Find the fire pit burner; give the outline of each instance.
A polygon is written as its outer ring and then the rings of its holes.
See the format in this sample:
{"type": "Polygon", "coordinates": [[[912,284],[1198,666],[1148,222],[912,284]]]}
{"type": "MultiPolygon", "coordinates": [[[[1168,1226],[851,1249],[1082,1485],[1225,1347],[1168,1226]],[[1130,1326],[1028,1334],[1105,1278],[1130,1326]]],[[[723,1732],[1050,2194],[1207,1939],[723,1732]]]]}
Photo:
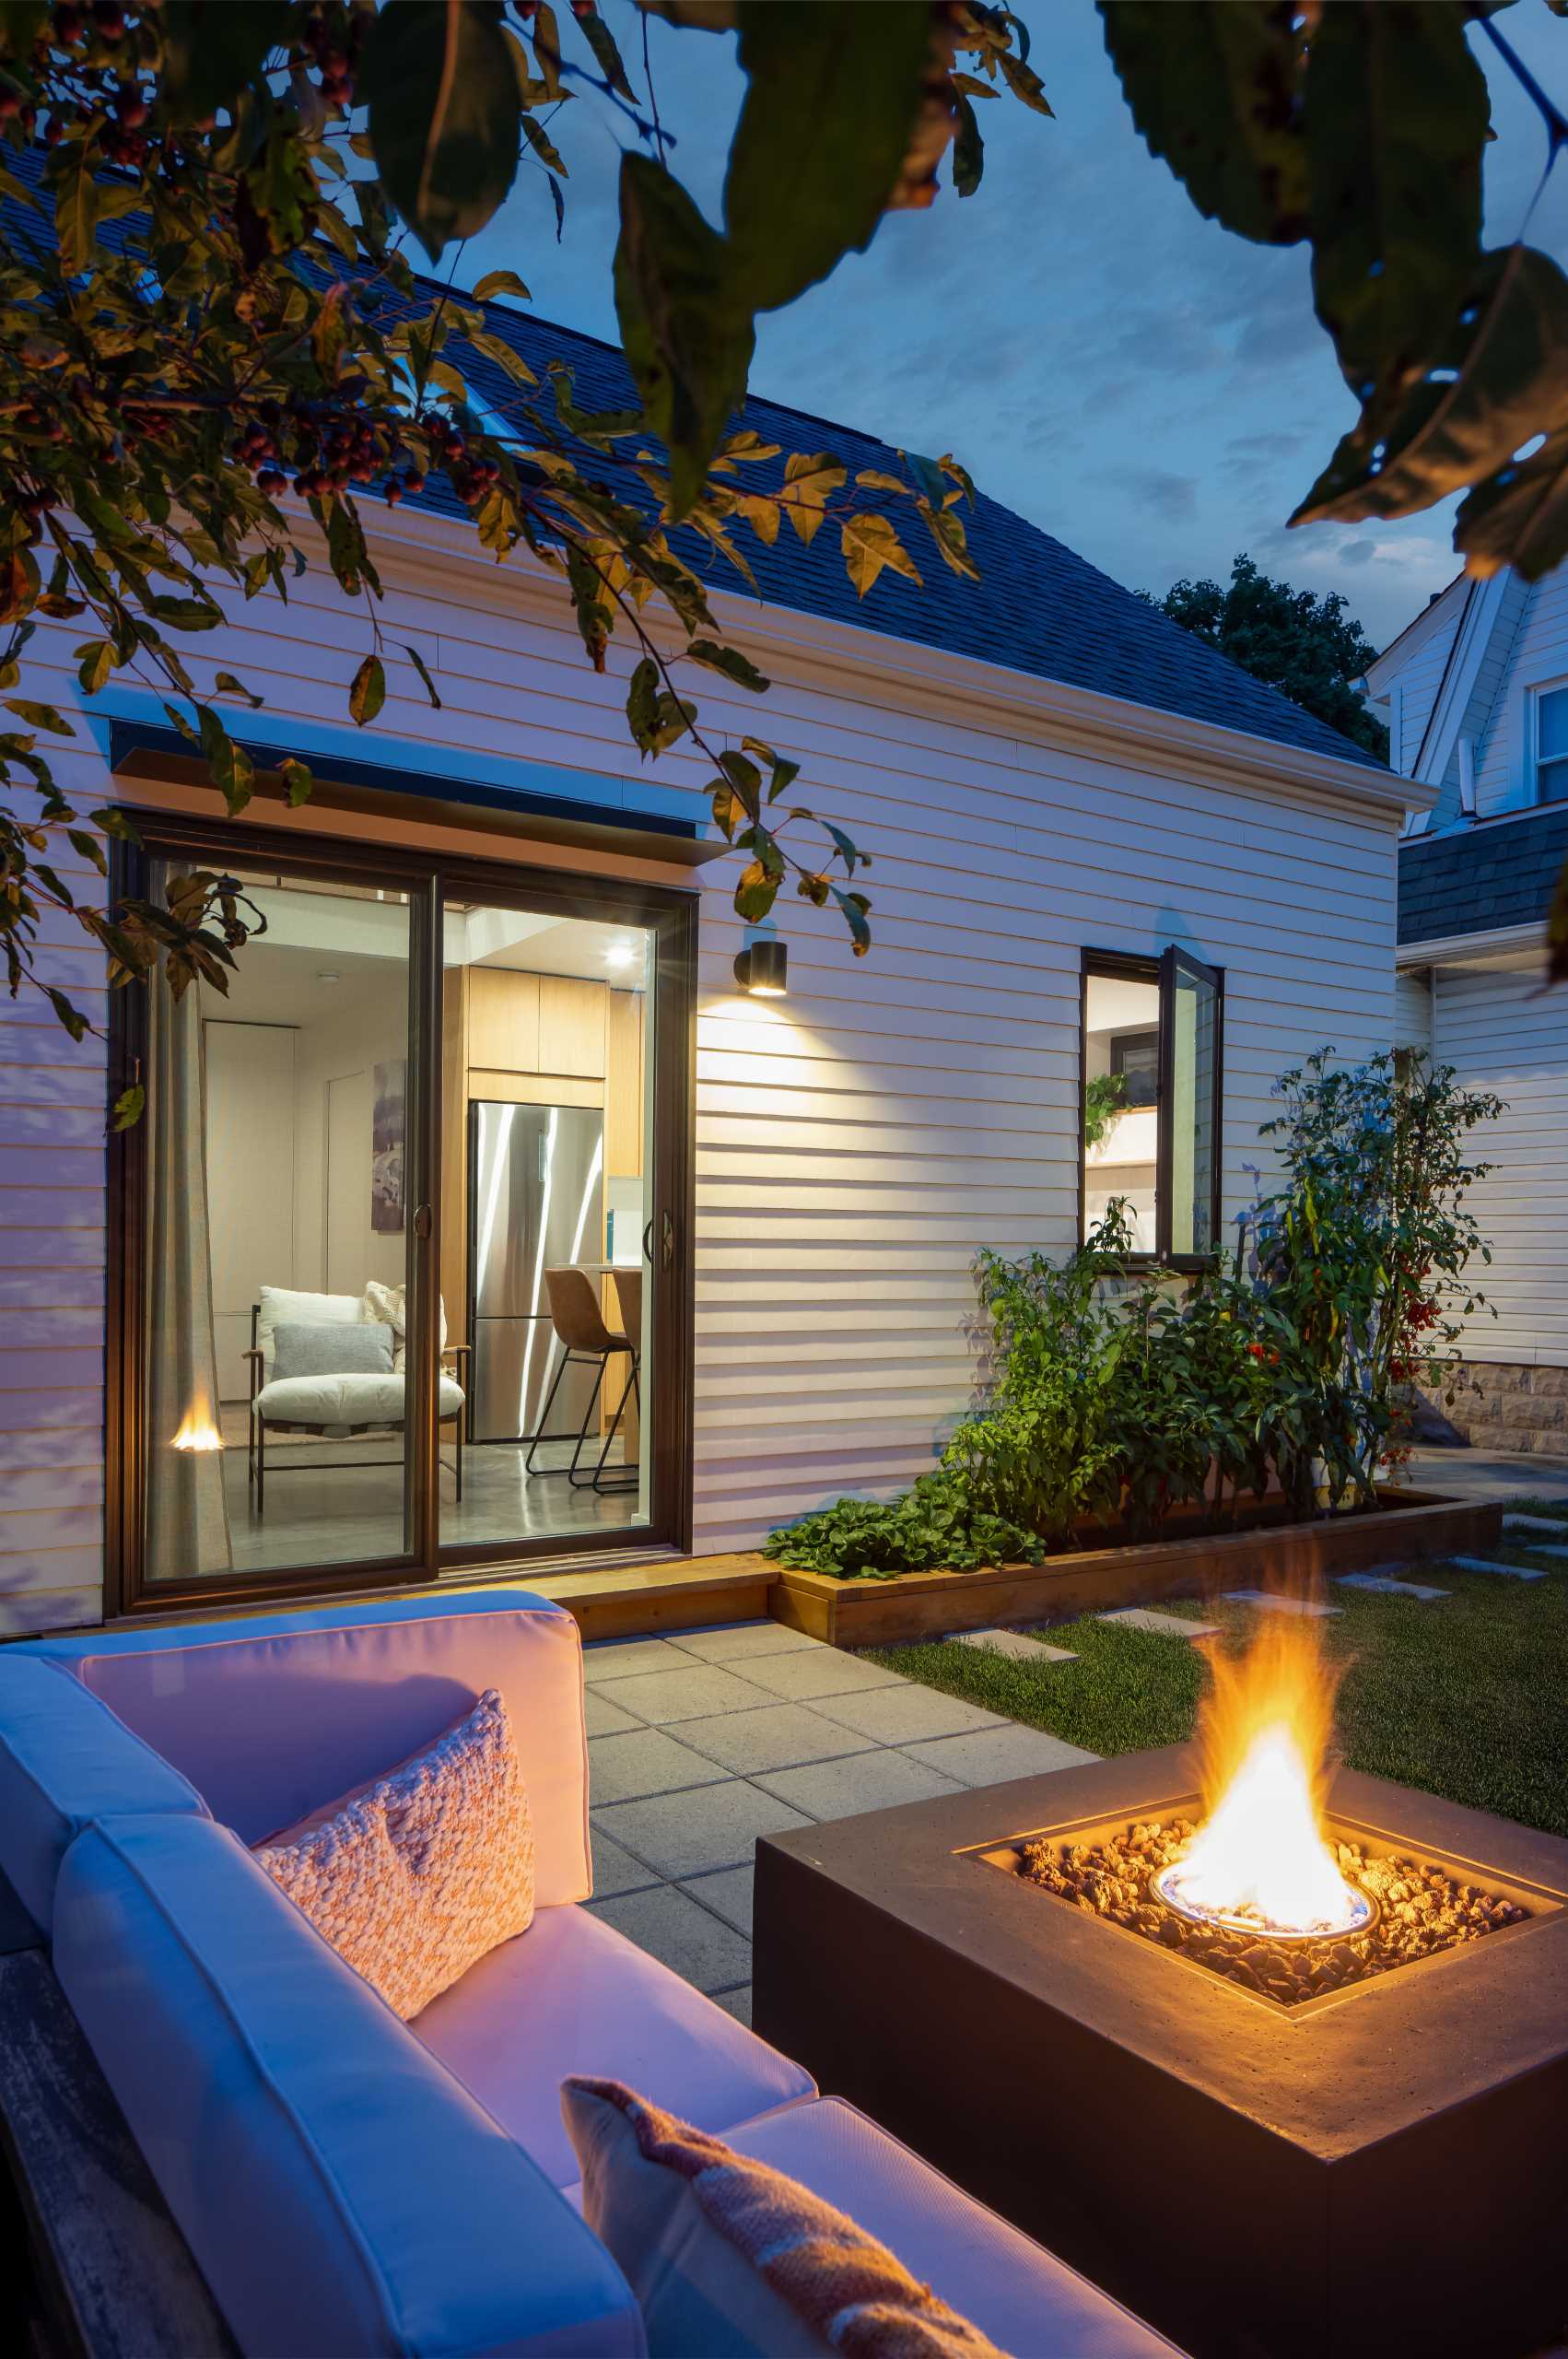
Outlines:
{"type": "Polygon", "coordinates": [[[1348,1938],[1369,1931],[1380,1913],[1376,1895],[1347,1882],[1345,1904],[1341,1915],[1304,1927],[1282,1924],[1259,1911],[1244,1907],[1227,1908],[1211,1906],[1194,1894],[1186,1874],[1186,1861],[1179,1858],[1151,1878],[1150,1890],[1156,1900],[1198,1926],[1238,1933],[1276,1943],[1299,1943],[1348,1938]]]}
{"type": "Polygon", "coordinates": [[[1384,1856],[1329,1834],[1329,1848],[1359,1917],[1354,1925],[1311,1931],[1278,1929],[1256,1912],[1220,1916],[1190,1904],[1181,1894],[1180,1870],[1197,1829],[1190,1818],[1132,1821],[1120,1830],[1024,1840],[1015,1848],[1012,1861],[1022,1879],[1286,2007],[1298,2006],[1526,1919],[1531,1912],[1514,1901],[1458,1882],[1439,1869],[1403,1856],[1384,1856]]]}

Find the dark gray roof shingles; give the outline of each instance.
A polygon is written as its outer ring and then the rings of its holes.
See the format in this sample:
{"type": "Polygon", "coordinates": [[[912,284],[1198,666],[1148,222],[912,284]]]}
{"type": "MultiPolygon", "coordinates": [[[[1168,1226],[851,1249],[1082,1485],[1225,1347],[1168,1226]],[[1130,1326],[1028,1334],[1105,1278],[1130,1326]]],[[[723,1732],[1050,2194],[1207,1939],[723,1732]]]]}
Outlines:
{"type": "Polygon", "coordinates": [[[1558,874],[1568,856],[1568,804],[1550,804],[1525,817],[1469,824],[1439,835],[1410,838],[1400,845],[1398,859],[1398,943],[1403,945],[1546,921],[1558,874]]]}

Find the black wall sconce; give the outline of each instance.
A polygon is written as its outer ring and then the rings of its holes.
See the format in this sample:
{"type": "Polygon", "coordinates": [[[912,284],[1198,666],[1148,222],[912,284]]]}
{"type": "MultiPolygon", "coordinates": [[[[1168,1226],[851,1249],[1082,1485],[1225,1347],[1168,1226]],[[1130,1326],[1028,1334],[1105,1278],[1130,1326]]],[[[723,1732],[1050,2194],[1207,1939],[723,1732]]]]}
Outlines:
{"type": "Polygon", "coordinates": [[[734,962],[735,978],[742,991],[755,996],[781,997],[787,994],[787,946],[778,940],[764,938],[754,941],[738,954],[734,962]]]}

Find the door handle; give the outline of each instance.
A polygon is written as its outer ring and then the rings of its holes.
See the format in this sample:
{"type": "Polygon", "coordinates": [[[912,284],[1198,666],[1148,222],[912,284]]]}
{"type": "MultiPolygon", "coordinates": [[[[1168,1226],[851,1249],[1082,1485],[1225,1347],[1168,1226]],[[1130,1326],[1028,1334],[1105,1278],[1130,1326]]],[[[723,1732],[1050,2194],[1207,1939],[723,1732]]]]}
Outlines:
{"type": "Polygon", "coordinates": [[[427,1203],[422,1203],[415,1209],[413,1215],[413,1230],[415,1238],[426,1242],[431,1237],[433,1221],[431,1206],[427,1203]]]}
{"type": "Polygon", "coordinates": [[[652,1264],[652,1247],[651,1243],[653,1226],[653,1220],[651,1216],[645,1225],[642,1234],[642,1251],[644,1260],[652,1264]]]}
{"type": "Polygon", "coordinates": [[[661,1215],[661,1256],[662,1269],[668,1272],[673,1265],[675,1247],[675,1227],[671,1213],[666,1208],[661,1215]]]}

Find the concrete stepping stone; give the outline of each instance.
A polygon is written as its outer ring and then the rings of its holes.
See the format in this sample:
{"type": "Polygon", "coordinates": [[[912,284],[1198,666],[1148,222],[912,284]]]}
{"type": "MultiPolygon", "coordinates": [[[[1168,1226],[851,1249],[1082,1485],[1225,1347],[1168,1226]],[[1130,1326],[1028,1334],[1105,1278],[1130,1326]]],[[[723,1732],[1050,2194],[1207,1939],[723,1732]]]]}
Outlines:
{"type": "Polygon", "coordinates": [[[986,1628],[952,1634],[955,1641],[980,1650],[1016,1661],[1052,1663],[1077,1661],[1077,1656],[1072,1651],[1055,1647],[1017,1631],[1002,1628],[986,1628]]]}
{"type": "Polygon", "coordinates": [[[1326,1618],[1337,1615],[1342,1611],[1340,1607],[1316,1601],[1254,1590],[1225,1593],[1228,1602],[1247,1603],[1260,1610],[1312,1618],[1326,1618]]]}
{"type": "Polygon", "coordinates": [[[1106,1625],[1191,1640],[1207,1636],[1219,1634],[1222,1625],[1201,1622],[1194,1622],[1176,1615],[1150,1609],[1133,1607],[1103,1613],[1094,1618],[1106,1625]]]}
{"type": "Polygon", "coordinates": [[[1523,1513],[1506,1513],[1502,1520],[1503,1532],[1527,1532],[1552,1534],[1568,1541],[1568,1520],[1538,1516],[1523,1513]]]}
{"type": "MultiPolygon", "coordinates": [[[[1548,1578],[1545,1569],[1539,1567],[1525,1567],[1495,1561],[1457,1555],[1444,1560],[1458,1568],[1469,1571],[1499,1575],[1522,1580],[1537,1580],[1548,1578]]],[[[1568,1555],[1568,1548],[1559,1550],[1548,1549],[1536,1552],[1568,1555]]]]}
{"type": "Polygon", "coordinates": [[[1441,1588],[1417,1584],[1388,1575],[1369,1571],[1336,1578],[1337,1585],[1350,1587],[1365,1592],[1403,1597],[1419,1601],[1439,1600],[1452,1593],[1441,1588]]]}

